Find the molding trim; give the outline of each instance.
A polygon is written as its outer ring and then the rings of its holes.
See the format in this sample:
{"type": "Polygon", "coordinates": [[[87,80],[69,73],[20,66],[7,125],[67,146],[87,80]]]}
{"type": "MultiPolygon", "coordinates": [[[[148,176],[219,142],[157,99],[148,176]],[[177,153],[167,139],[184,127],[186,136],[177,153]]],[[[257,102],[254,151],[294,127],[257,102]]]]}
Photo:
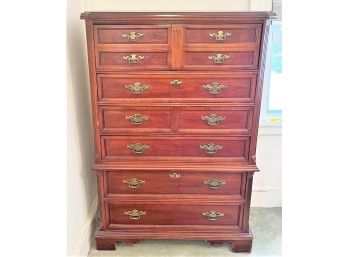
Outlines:
{"type": "Polygon", "coordinates": [[[90,249],[92,237],[93,230],[93,226],[92,225],[95,217],[97,213],[98,205],[98,195],[96,195],[93,201],[90,209],[88,213],[83,227],[80,234],[80,239],[79,239],[74,252],[75,252],[74,257],[87,257],[90,249]]]}
{"type": "Polygon", "coordinates": [[[282,205],[282,188],[280,187],[255,187],[252,192],[251,203],[251,207],[281,207],[282,205]]]}

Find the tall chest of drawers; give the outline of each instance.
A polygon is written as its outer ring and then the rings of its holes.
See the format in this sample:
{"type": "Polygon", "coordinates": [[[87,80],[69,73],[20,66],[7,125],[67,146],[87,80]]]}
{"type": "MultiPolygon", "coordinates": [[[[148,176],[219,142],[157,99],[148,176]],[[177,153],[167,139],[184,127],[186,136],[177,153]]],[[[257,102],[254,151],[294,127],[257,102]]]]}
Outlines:
{"type": "Polygon", "coordinates": [[[115,249],[117,243],[135,243],[144,239],[184,239],[205,240],[213,244],[231,242],[233,252],[251,251],[252,235],[248,225],[253,174],[258,170],[255,157],[267,38],[272,13],[109,13],[89,12],[81,15],[86,23],[95,148],[95,162],[93,166],[97,173],[101,224],[95,236],[98,250],[115,249]]]}

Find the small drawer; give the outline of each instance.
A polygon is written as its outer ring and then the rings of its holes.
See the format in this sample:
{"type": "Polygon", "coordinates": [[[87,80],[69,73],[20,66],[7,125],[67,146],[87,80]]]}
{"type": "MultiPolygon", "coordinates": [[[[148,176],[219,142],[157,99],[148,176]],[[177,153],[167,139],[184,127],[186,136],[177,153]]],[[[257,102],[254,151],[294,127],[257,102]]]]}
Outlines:
{"type": "Polygon", "coordinates": [[[94,33],[95,37],[94,39],[96,44],[168,44],[169,40],[169,32],[170,26],[159,26],[119,25],[94,25],[94,33]]]}
{"type": "Polygon", "coordinates": [[[232,25],[188,25],[184,26],[184,31],[185,44],[234,44],[238,45],[245,44],[253,44],[255,45],[260,43],[262,24],[234,24],[232,25]]]}
{"type": "Polygon", "coordinates": [[[183,70],[227,70],[250,69],[257,69],[258,65],[258,52],[256,49],[232,50],[221,50],[217,49],[213,51],[193,51],[189,50],[185,51],[184,55],[184,59],[183,70]]]}
{"type": "Polygon", "coordinates": [[[171,123],[173,107],[133,107],[117,107],[103,106],[99,108],[100,113],[99,115],[101,122],[101,133],[116,133],[120,134],[124,133],[128,134],[153,133],[168,133],[172,132],[171,123]]]}
{"type": "Polygon", "coordinates": [[[122,160],[162,160],[192,160],[196,158],[198,160],[207,158],[212,159],[230,161],[245,161],[248,155],[249,137],[212,137],[172,136],[101,136],[102,150],[102,159],[111,161],[122,160]]]}
{"type": "Polygon", "coordinates": [[[176,99],[191,101],[203,101],[200,99],[205,99],[205,101],[219,101],[223,100],[243,102],[252,102],[255,96],[256,74],[242,73],[238,74],[190,74],[186,73],[174,74],[143,74],[97,74],[98,92],[98,100],[104,102],[113,102],[121,100],[134,99],[138,99],[156,101],[177,101],[176,99]]]}
{"type": "Polygon", "coordinates": [[[241,209],[240,205],[201,205],[189,204],[185,205],[179,204],[143,204],[139,203],[135,204],[129,203],[108,203],[107,205],[110,225],[127,224],[159,225],[220,225],[239,226],[239,216],[241,209]]]}
{"type": "Polygon", "coordinates": [[[158,70],[169,69],[169,52],[164,50],[163,52],[149,50],[147,51],[137,51],[117,52],[118,49],[106,48],[102,48],[97,51],[96,62],[96,66],[97,70],[158,70]]]}
{"type": "Polygon", "coordinates": [[[175,171],[176,170],[150,171],[144,171],[131,170],[127,171],[111,171],[107,172],[106,187],[107,197],[112,197],[117,194],[196,194],[219,195],[241,195],[242,180],[243,175],[239,173],[205,172],[175,171]]]}

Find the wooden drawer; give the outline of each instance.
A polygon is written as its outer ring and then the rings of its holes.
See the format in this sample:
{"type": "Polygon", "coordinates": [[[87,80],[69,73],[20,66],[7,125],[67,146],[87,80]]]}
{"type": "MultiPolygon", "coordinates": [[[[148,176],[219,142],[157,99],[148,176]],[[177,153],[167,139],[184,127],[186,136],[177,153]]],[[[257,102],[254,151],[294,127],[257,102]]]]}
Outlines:
{"type": "Polygon", "coordinates": [[[253,113],[253,107],[226,107],[178,107],[178,126],[177,133],[209,134],[207,135],[216,134],[250,134],[251,130],[253,113]]]}
{"type": "Polygon", "coordinates": [[[172,133],[172,117],[173,107],[134,107],[136,108],[128,107],[115,107],[103,106],[99,108],[100,112],[99,116],[101,121],[101,133],[120,133],[130,134],[151,133],[172,133]]]}
{"type": "Polygon", "coordinates": [[[192,50],[187,50],[184,52],[183,69],[186,70],[228,70],[251,69],[257,69],[258,65],[258,53],[257,49],[248,49],[220,50],[218,49],[209,51],[199,50],[200,51],[192,50]]]}
{"type": "Polygon", "coordinates": [[[111,171],[107,172],[106,187],[107,196],[111,197],[116,194],[196,194],[219,195],[241,195],[243,175],[240,173],[212,172],[198,172],[165,170],[159,171],[146,171],[130,170],[128,171],[111,171]]]}
{"type": "Polygon", "coordinates": [[[161,25],[163,26],[139,25],[94,25],[94,39],[96,44],[169,44],[169,30],[171,26],[161,25]]]}
{"type": "Polygon", "coordinates": [[[239,226],[239,216],[241,209],[239,205],[202,205],[190,204],[186,205],[178,204],[143,204],[139,203],[135,204],[129,203],[109,203],[107,206],[110,225],[125,224],[161,225],[220,225],[239,226]],[[219,214],[214,215],[214,211],[219,214]],[[207,215],[211,218],[209,220],[207,215]]]}
{"type": "Polygon", "coordinates": [[[206,134],[210,135],[215,134],[250,134],[251,130],[253,111],[253,107],[208,107],[206,106],[194,107],[130,107],[99,106],[100,128],[101,134],[134,134],[149,133],[168,134],[172,133],[183,134],[206,134]]]}
{"type": "Polygon", "coordinates": [[[157,74],[146,73],[144,74],[97,74],[98,92],[98,100],[101,102],[113,102],[117,101],[138,99],[152,101],[177,102],[179,98],[181,101],[210,101],[225,101],[252,102],[255,96],[256,74],[250,73],[222,74],[204,74],[200,73],[194,74],[185,73],[157,74]],[[176,80],[182,81],[180,86],[174,86],[170,83],[176,80]]]}
{"type": "Polygon", "coordinates": [[[162,50],[154,49],[146,49],[140,50],[136,49],[134,50],[130,49],[126,50],[126,49],[115,48],[111,48],[100,48],[96,53],[96,69],[99,70],[162,70],[169,69],[169,53],[166,49],[162,50]]]}
{"type": "Polygon", "coordinates": [[[249,137],[213,137],[173,136],[101,136],[102,156],[102,160],[125,160],[130,159],[142,161],[143,160],[192,160],[196,157],[202,159],[210,158],[211,159],[231,161],[244,161],[247,159],[249,146],[249,137]]]}
{"type": "Polygon", "coordinates": [[[232,25],[189,25],[183,26],[184,30],[184,43],[187,44],[233,44],[237,45],[246,44],[259,44],[260,42],[262,24],[234,24],[232,25]]]}

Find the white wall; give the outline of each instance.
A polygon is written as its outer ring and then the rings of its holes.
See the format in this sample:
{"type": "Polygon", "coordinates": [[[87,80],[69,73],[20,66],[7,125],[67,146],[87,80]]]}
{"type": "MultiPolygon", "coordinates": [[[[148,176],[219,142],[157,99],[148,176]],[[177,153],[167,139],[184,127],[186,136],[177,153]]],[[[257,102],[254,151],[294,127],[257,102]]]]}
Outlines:
{"type": "MultiPolygon", "coordinates": [[[[92,221],[97,205],[97,188],[96,177],[90,166],[93,160],[93,141],[91,120],[88,76],[84,21],[79,19],[80,13],[84,11],[270,11],[272,6],[272,0],[150,0],[102,0],[79,0],[75,1],[67,1],[67,59],[68,105],[68,196],[68,256],[86,256],[90,245],[91,234],[93,230],[92,221]]],[[[254,189],[252,199],[252,206],[281,206],[281,135],[278,130],[261,128],[259,135],[257,158],[261,172],[254,175],[254,189]]]]}
{"type": "Polygon", "coordinates": [[[260,172],[255,173],[254,178],[251,206],[256,207],[275,207],[282,206],[282,150],[281,146],[282,142],[281,127],[260,127],[258,137],[257,151],[256,156],[257,162],[260,172]]]}
{"type": "Polygon", "coordinates": [[[67,188],[68,192],[67,207],[68,214],[67,243],[68,256],[86,256],[90,247],[90,240],[92,229],[91,223],[95,213],[97,204],[96,198],[97,188],[95,172],[90,169],[91,164],[94,156],[93,140],[89,94],[89,89],[84,24],[79,18],[82,8],[82,1],[67,1],[67,58],[68,110],[68,126],[67,130],[68,136],[67,157],[68,161],[67,188]]]}
{"type": "Polygon", "coordinates": [[[136,12],[145,11],[207,11],[205,12],[214,11],[268,11],[272,9],[272,0],[123,0],[125,1],[119,0],[84,0],[84,9],[87,11],[138,11],[136,12]]]}

